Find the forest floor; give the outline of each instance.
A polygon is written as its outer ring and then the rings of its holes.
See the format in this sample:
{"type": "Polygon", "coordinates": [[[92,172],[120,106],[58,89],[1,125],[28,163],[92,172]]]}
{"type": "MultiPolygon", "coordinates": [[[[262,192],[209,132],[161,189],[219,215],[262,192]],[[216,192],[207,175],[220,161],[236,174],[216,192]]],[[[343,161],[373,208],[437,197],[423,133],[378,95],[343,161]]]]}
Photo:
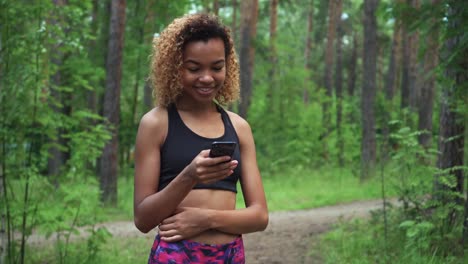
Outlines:
{"type": "MultiPolygon", "coordinates": [[[[311,263],[322,263],[322,259],[319,252],[313,250],[320,241],[320,235],[331,229],[332,225],[340,220],[349,220],[353,218],[364,218],[369,216],[372,210],[381,209],[383,205],[382,200],[371,200],[369,201],[360,201],[349,203],[306,210],[274,212],[270,213],[269,224],[266,231],[244,235],[244,243],[246,250],[246,263],[253,264],[260,264],[267,263],[271,264],[280,263],[290,263],[294,264],[311,263]]],[[[110,233],[115,237],[141,237],[142,235],[135,227],[133,222],[129,221],[102,223],[94,227],[105,226],[110,233]]],[[[44,237],[33,234],[28,240],[29,243],[39,243],[44,242],[44,237]]],[[[153,239],[156,231],[154,230],[144,235],[149,239],[153,239]]],[[[87,236],[86,232],[81,232],[80,238],[87,236]]],[[[389,200],[394,204],[398,202],[395,200],[389,200]]]]}

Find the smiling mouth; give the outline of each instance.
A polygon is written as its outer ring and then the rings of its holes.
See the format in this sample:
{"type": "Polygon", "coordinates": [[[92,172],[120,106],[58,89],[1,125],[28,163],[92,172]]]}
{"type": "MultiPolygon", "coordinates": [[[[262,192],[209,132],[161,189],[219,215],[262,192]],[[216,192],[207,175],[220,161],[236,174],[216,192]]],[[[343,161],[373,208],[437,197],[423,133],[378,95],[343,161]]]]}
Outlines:
{"type": "Polygon", "coordinates": [[[202,93],[210,93],[216,89],[213,87],[196,87],[197,90],[202,93]]]}

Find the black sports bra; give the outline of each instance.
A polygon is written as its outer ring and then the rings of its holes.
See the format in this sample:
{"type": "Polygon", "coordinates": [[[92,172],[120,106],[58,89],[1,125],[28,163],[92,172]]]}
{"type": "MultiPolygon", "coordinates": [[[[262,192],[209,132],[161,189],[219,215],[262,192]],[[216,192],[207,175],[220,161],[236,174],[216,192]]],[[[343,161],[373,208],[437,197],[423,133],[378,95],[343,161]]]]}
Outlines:
{"type": "Polygon", "coordinates": [[[168,113],[168,130],[166,138],[160,152],[161,156],[161,163],[159,184],[158,191],[164,189],[202,150],[210,148],[213,141],[234,141],[238,143],[232,158],[240,163],[235,169],[233,174],[219,181],[209,184],[196,184],[193,189],[215,189],[231,191],[237,193],[237,183],[241,176],[241,164],[239,146],[239,142],[237,134],[226,111],[217,104],[217,108],[221,115],[224,126],[224,135],[218,138],[205,138],[195,133],[184,124],[176,108],[175,104],[172,104],[167,107],[168,113]]]}

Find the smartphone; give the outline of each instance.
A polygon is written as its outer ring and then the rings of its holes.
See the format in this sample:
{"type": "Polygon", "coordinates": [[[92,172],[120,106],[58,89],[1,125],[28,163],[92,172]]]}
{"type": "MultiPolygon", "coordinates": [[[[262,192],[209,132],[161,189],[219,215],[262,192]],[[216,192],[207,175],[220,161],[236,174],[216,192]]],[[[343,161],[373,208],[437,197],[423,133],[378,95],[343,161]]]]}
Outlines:
{"type": "Polygon", "coordinates": [[[216,141],[212,143],[209,156],[211,157],[230,156],[232,159],[232,156],[235,150],[237,143],[232,141],[216,141]]]}

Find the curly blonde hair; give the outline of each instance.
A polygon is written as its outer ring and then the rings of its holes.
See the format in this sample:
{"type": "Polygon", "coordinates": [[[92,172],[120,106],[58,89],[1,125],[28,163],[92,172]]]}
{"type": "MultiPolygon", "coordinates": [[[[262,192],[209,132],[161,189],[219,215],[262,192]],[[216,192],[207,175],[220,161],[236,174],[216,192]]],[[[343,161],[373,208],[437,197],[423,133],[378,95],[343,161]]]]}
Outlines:
{"type": "Polygon", "coordinates": [[[223,87],[218,93],[215,98],[218,103],[224,105],[231,103],[239,98],[239,65],[233,44],[233,40],[230,33],[230,29],[223,25],[217,17],[213,15],[203,14],[190,14],[176,19],[163,30],[159,37],[155,37],[153,42],[150,79],[153,86],[153,93],[156,105],[166,107],[171,103],[175,102],[178,97],[182,92],[181,77],[180,71],[183,61],[183,50],[186,44],[192,41],[208,40],[214,38],[221,38],[224,42],[226,58],[226,75],[223,87]]]}

